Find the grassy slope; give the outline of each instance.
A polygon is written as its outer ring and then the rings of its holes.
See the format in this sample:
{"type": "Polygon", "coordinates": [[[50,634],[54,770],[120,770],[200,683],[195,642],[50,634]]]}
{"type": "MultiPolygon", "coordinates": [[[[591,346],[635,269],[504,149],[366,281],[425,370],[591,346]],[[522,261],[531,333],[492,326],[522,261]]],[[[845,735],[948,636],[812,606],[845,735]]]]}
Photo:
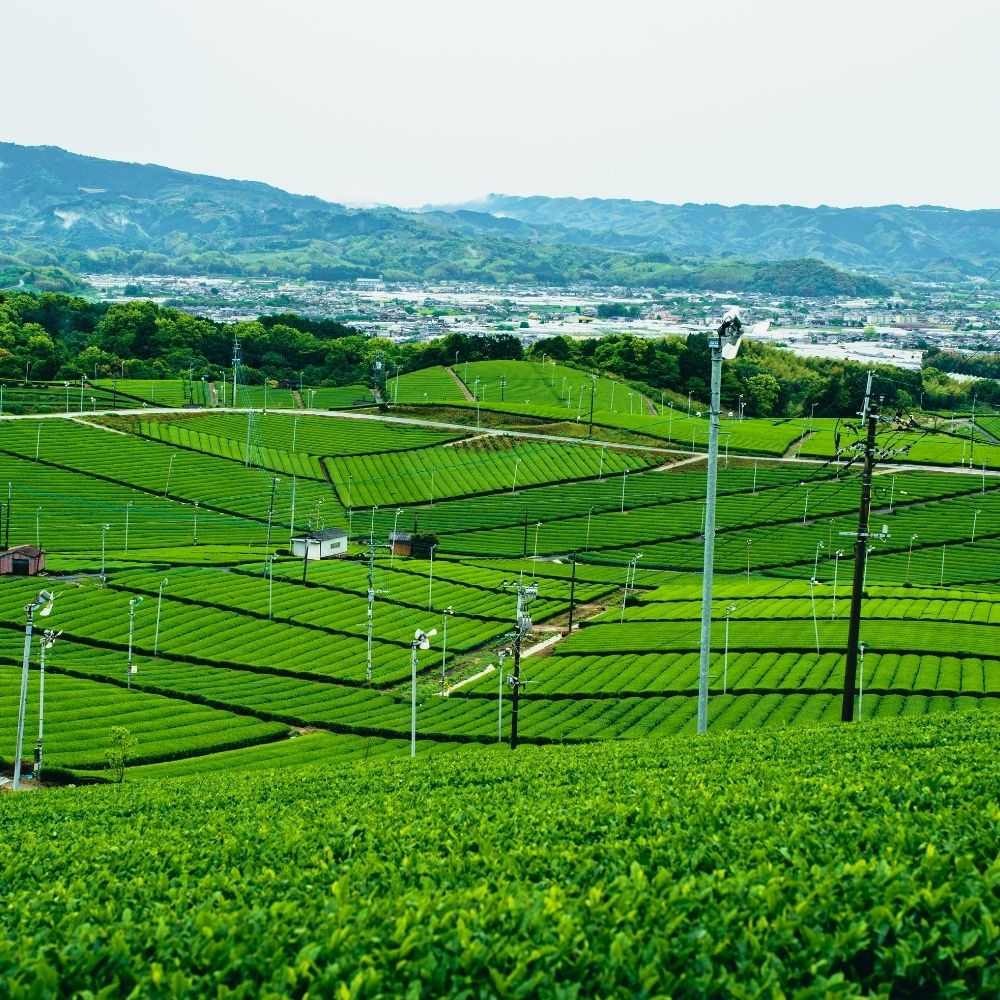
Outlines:
{"type": "Polygon", "coordinates": [[[7,996],[41,996],[107,990],[107,995],[220,996],[770,996],[778,992],[806,996],[995,996],[1000,988],[1000,941],[994,921],[1000,883],[996,861],[998,720],[958,715],[934,720],[555,749],[483,750],[366,765],[333,773],[320,767],[243,775],[240,780],[199,776],[155,786],[145,783],[0,797],[5,839],[0,974],[7,996]]]}

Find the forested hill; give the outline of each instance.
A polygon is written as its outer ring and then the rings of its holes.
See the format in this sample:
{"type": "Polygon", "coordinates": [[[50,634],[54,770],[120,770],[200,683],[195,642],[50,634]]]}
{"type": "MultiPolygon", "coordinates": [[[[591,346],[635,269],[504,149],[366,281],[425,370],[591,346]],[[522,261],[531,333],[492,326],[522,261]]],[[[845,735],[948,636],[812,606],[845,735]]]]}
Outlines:
{"type": "Polygon", "coordinates": [[[663,253],[685,257],[735,255],[748,260],[776,260],[810,257],[838,266],[888,275],[894,274],[952,279],[988,273],[996,266],[996,249],[1000,241],[1000,210],[965,211],[933,206],[907,207],[896,205],[854,208],[699,204],[672,205],[646,201],[511,196],[493,193],[482,200],[452,207],[452,211],[473,211],[503,219],[508,223],[576,230],[576,239],[589,245],[645,253],[663,253]]]}
{"type": "Polygon", "coordinates": [[[405,213],[392,208],[357,210],[256,182],[215,178],[157,166],[123,163],[82,156],[53,147],[28,147],[0,142],[0,287],[36,283],[40,268],[60,267],[79,274],[90,272],[274,275],[332,280],[381,275],[390,280],[415,281],[461,280],[503,285],[511,283],[623,285],[736,291],[755,290],[786,295],[887,295],[892,289],[879,281],[834,269],[816,260],[722,261],[710,247],[700,260],[675,260],[660,254],[589,245],[576,228],[506,222],[487,214],[466,212],[405,213]]]}

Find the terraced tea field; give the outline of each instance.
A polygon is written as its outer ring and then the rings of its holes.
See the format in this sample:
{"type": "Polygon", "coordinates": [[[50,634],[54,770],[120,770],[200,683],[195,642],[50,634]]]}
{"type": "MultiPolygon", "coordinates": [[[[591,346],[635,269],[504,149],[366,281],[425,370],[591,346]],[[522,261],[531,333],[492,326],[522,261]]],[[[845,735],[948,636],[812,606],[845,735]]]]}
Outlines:
{"type": "MultiPolygon", "coordinates": [[[[537,584],[530,645],[544,644],[522,659],[521,738],[531,744],[691,733],[695,723],[705,467],[674,451],[433,428],[415,423],[293,413],[211,412],[5,421],[0,424],[0,480],[11,483],[1,525],[12,545],[42,543],[56,603],[50,621],[62,633],[48,656],[46,760],[57,769],[98,776],[110,726],[124,724],[141,739],[134,778],[408,753],[411,720],[411,641],[416,629],[438,629],[428,650],[418,652],[417,729],[420,753],[506,739],[510,725],[509,662],[496,654],[511,645],[517,582],[537,584]],[[287,553],[291,536],[330,526],[350,535],[349,559],[307,564],[287,553]],[[425,546],[413,555],[391,555],[387,540],[394,529],[420,534],[425,546]],[[368,650],[368,539],[374,540],[372,642],[368,650]],[[129,600],[136,598],[131,661],[129,682],[129,600]]],[[[857,468],[779,458],[792,440],[809,445],[832,430],[817,421],[811,438],[796,423],[733,421],[731,436],[762,455],[720,460],[710,722],[712,729],[778,727],[839,720],[854,528],[860,488],[857,468]]],[[[999,705],[1000,481],[990,473],[926,471],[904,459],[879,465],[872,520],[887,536],[872,541],[866,578],[863,718],[995,710],[999,705]]],[[[1,740],[8,742],[23,639],[23,606],[39,587],[38,580],[7,579],[0,590],[0,660],[7,675],[1,740]]],[[[35,731],[37,675],[33,665],[28,730],[35,731]]],[[[534,389],[559,388],[560,372],[546,370],[534,389]]],[[[704,420],[675,417],[675,427],[707,428],[704,420]]]]}

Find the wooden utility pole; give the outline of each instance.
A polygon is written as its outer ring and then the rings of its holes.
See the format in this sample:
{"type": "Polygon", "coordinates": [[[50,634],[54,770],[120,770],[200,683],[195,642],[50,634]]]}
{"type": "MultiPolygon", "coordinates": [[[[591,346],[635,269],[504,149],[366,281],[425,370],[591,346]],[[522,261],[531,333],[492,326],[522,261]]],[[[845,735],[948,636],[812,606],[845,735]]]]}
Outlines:
{"type": "Polygon", "coordinates": [[[511,750],[517,749],[518,742],[519,695],[522,684],[520,674],[521,647],[523,638],[532,629],[532,621],[527,610],[532,601],[537,597],[537,584],[525,585],[519,582],[515,584],[517,597],[516,612],[516,620],[513,647],[514,668],[510,681],[512,689],[511,732],[511,750]]]}
{"type": "Polygon", "coordinates": [[[853,722],[854,702],[856,693],[861,613],[869,533],[869,522],[873,473],[875,458],[875,438],[878,419],[877,409],[871,406],[872,373],[869,371],[862,415],[867,428],[857,536],[856,535],[852,595],[851,599],[841,718],[843,722],[853,722]]]}

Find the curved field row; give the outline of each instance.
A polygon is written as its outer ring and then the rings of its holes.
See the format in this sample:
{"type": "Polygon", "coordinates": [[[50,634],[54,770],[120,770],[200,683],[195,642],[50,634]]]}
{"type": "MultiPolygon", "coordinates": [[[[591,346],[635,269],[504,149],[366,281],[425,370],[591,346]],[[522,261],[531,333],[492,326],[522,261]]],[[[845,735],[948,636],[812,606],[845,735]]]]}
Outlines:
{"type": "MultiPolygon", "coordinates": [[[[436,502],[434,508],[419,511],[421,527],[439,534],[465,533],[471,530],[521,525],[527,510],[530,523],[585,517],[591,509],[594,515],[620,510],[622,495],[622,477],[619,473],[596,479],[506,491],[490,496],[436,502]]],[[[704,497],[704,467],[697,465],[629,473],[625,486],[626,509],[631,510],[704,497]]],[[[755,474],[752,468],[745,466],[719,470],[719,495],[747,493],[754,484],[760,492],[779,486],[787,486],[800,481],[802,472],[797,469],[762,465],[755,474]]]]}
{"type": "MultiPolygon", "coordinates": [[[[865,621],[862,636],[871,652],[907,651],[941,652],[959,649],[971,656],[992,656],[998,650],[993,626],[940,621],[930,630],[923,621],[865,621]]],[[[609,653],[664,650],[697,650],[699,646],[699,623],[644,622],[635,624],[592,625],[582,629],[564,642],[565,651],[609,653]]],[[[763,652],[779,649],[806,651],[816,646],[815,633],[818,629],[820,648],[842,650],[846,645],[847,624],[845,620],[817,619],[815,631],[810,620],[773,622],[763,631],[754,619],[738,620],[734,618],[730,624],[729,650],[759,650],[763,652]]],[[[716,620],[712,628],[712,646],[720,649],[724,640],[724,623],[716,620]]]]}
{"type": "MultiPolygon", "coordinates": [[[[584,696],[597,694],[616,698],[620,693],[658,695],[671,692],[695,693],[698,687],[699,659],[698,652],[595,654],[561,652],[557,646],[554,654],[522,660],[522,673],[531,683],[530,691],[538,695],[584,696]]],[[[710,689],[713,696],[722,692],[724,679],[728,690],[740,693],[777,690],[813,692],[825,690],[836,692],[843,688],[844,652],[741,652],[730,647],[727,666],[723,648],[713,646],[710,663],[710,689]]],[[[865,652],[864,681],[865,688],[955,692],[972,695],[1000,695],[1000,657],[865,652]]],[[[495,697],[496,679],[487,677],[466,689],[470,692],[489,698],[495,697]]]]}
{"type": "MultiPolygon", "coordinates": [[[[140,401],[148,402],[150,405],[179,407],[183,405],[187,396],[184,379],[167,379],[155,380],[126,378],[115,380],[119,391],[140,401]]],[[[97,379],[92,384],[108,393],[112,392],[112,379],[97,379]]],[[[77,395],[80,388],[77,384],[77,395]]]]}
{"type": "MultiPolygon", "coordinates": [[[[140,762],[193,756],[205,752],[266,742],[287,732],[287,726],[177,701],[160,695],[132,692],[97,682],[47,672],[45,687],[44,765],[85,770],[104,767],[104,753],[110,744],[110,728],[125,725],[138,740],[135,759],[140,762]]],[[[0,693],[0,735],[6,758],[12,758],[16,737],[18,690],[8,683],[0,693]]],[[[23,758],[32,757],[38,730],[38,674],[33,671],[28,695],[23,758]]]]}
{"type": "MultiPolygon", "coordinates": [[[[71,553],[87,556],[96,571],[101,561],[102,535],[108,561],[123,557],[140,558],[146,549],[165,547],[194,547],[195,510],[192,505],[149,495],[125,485],[21,459],[0,453],[0,481],[11,483],[10,544],[39,544],[58,557],[71,553]],[[125,514],[129,513],[128,551],[125,547],[125,514]]],[[[202,546],[214,544],[243,545],[264,540],[264,527],[258,522],[246,520],[236,515],[200,508],[197,514],[197,538],[202,546]]]]}
{"type": "Polygon", "coordinates": [[[408,503],[433,503],[439,499],[508,490],[520,486],[590,478],[644,468],[655,463],[656,458],[647,454],[610,449],[604,454],[602,449],[557,443],[523,442],[502,438],[489,437],[453,447],[440,447],[359,457],[343,457],[331,465],[331,477],[345,506],[381,506],[408,503]]]}
{"type": "MultiPolygon", "coordinates": [[[[898,619],[927,620],[991,624],[1000,624],[1000,602],[985,599],[971,600],[933,599],[915,596],[894,598],[868,598],[864,603],[865,619],[898,619]]],[[[626,621],[649,621],[700,620],[701,600],[651,600],[649,594],[631,598],[625,613],[626,621]]],[[[805,596],[773,599],[753,604],[749,612],[755,620],[811,618],[811,601],[805,596]]],[[[847,617],[850,580],[845,569],[839,603],[839,617],[847,617]]],[[[832,617],[830,593],[824,590],[816,598],[817,613],[825,617],[832,617]]],[[[617,620],[617,610],[609,612],[601,618],[617,620]]],[[[736,603],[733,621],[740,613],[740,605],[736,603]]]]}
{"type": "MultiPolygon", "coordinates": [[[[262,447],[283,452],[330,456],[364,454],[375,452],[407,450],[441,444],[464,437],[464,431],[444,432],[409,424],[287,413],[254,413],[254,431],[262,447]]],[[[247,418],[243,413],[207,413],[198,415],[179,414],[157,422],[171,428],[182,428],[190,432],[203,432],[214,438],[227,439],[245,447],[247,418]]]]}
{"type": "MultiPolygon", "coordinates": [[[[0,448],[32,460],[38,447],[40,466],[57,467],[131,487],[156,496],[165,496],[267,521],[273,474],[259,468],[246,468],[237,463],[190,451],[175,451],[161,443],[137,438],[129,435],[63,421],[20,421],[0,425],[0,448]],[[37,432],[40,425],[41,431],[40,446],[37,432]]],[[[336,500],[326,483],[303,481],[298,488],[298,511],[321,499],[331,504],[336,500]]],[[[281,487],[276,508],[286,518],[290,511],[290,484],[286,481],[281,487]]]]}
{"type": "Polygon", "coordinates": [[[453,368],[469,390],[484,404],[493,405],[505,403],[562,412],[558,419],[565,419],[567,413],[574,415],[579,411],[585,416],[589,415],[592,388],[595,414],[644,413],[648,411],[648,399],[623,382],[548,361],[543,362],[525,361],[483,361],[458,364],[453,368]]]}
{"type": "MultiPolygon", "coordinates": [[[[288,739],[256,746],[212,753],[176,761],[129,767],[128,781],[161,781],[168,778],[215,774],[223,772],[252,772],[277,769],[297,773],[301,768],[316,765],[337,767],[385,758],[402,757],[409,753],[409,740],[338,734],[319,731],[302,734],[292,733],[288,739]]],[[[418,739],[419,756],[453,751],[462,744],[418,739]]]]}
{"type": "MultiPolygon", "coordinates": [[[[208,433],[202,430],[187,426],[179,426],[177,421],[170,420],[142,421],[138,422],[136,430],[139,435],[182,448],[245,464],[248,458],[248,450],[245,438],[241,441],[208,433]]],[[[249,464],[285,474],[324,481],[325,477],[319,462],[311,455],[265,447],[260,444],[260,435],[252,430],[249,448],[249,464]]]]}

